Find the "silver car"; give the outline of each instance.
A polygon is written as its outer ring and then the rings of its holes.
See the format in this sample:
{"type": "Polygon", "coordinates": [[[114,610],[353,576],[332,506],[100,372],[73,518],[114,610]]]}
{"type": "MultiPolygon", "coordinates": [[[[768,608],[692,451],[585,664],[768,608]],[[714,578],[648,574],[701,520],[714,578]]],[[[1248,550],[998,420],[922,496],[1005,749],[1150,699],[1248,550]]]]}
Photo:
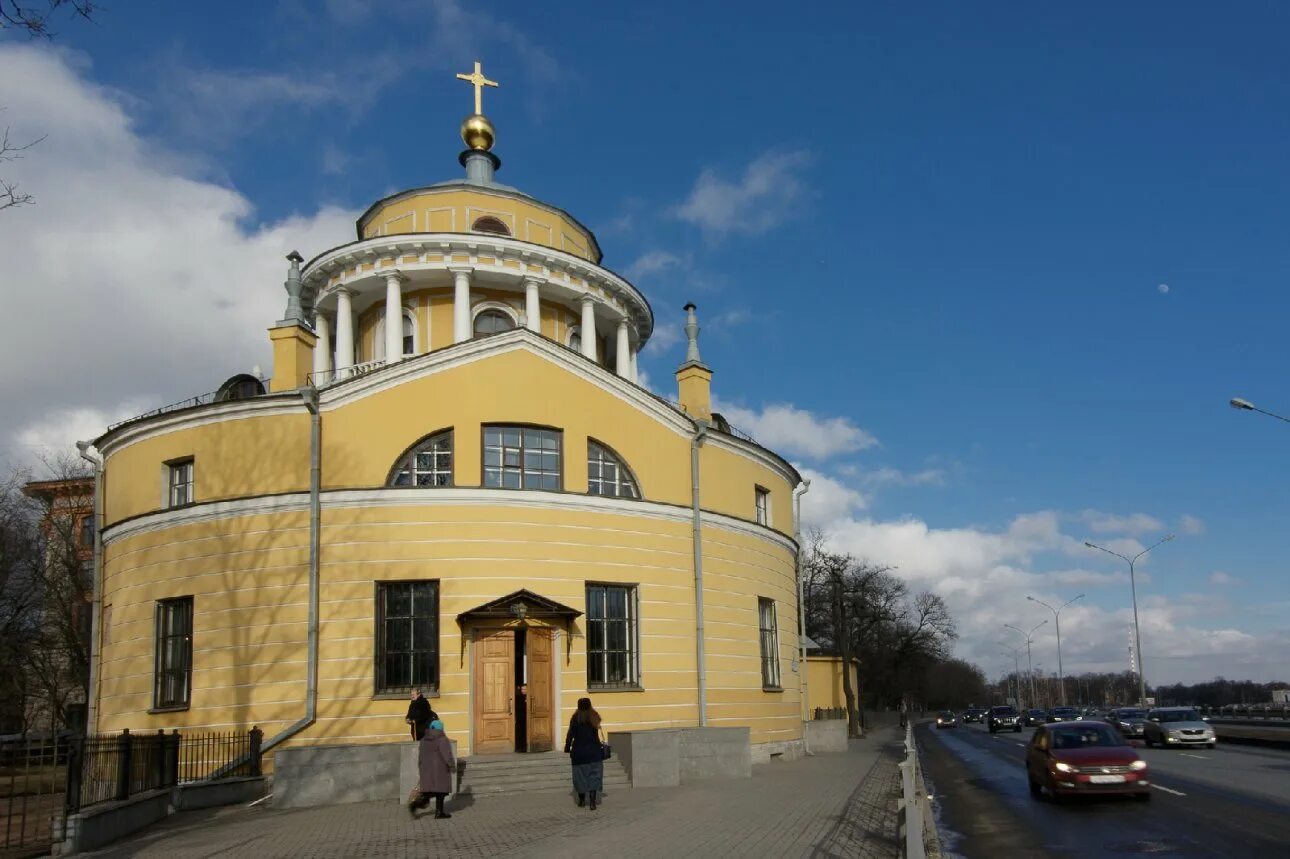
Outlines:
{"type": "Polygon", "coordinates": [[[1216,735],[1212,726],[1205,722],[1195,709],[1188,707],[1171,707],[1169,708],[1156,708],[1149,711],[1143,727],[1143,740],[1148,747],[1155,745],[1166,746],[1185,746],[1204,745],[1211,749],[1216,747],[1216,735]]]}

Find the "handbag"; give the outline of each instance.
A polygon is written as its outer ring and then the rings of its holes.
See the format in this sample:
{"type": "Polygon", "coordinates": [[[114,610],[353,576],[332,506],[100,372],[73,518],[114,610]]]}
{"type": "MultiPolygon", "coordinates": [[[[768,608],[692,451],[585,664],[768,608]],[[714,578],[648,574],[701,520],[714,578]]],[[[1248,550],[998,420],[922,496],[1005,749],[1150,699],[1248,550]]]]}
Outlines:
{"type": "Polygon", "coordinates": [[[601,752],[602,761],[611,759],[612,753],[612,747],[606,740],[602,733],[598,730],[598,736],[600,740],[601,752]]]}

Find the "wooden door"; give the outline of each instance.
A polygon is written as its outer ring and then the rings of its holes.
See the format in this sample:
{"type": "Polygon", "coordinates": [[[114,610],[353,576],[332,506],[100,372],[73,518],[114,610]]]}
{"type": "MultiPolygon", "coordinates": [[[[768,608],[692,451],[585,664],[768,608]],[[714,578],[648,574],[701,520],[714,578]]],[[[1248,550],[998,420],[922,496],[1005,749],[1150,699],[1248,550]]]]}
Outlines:
{"type": "Polygon", "coordinates": [[[526,640],[528,667],[527,749],[531,752],[550,751],[553,747],[553,638],[551,630],[530,628],[527,632],[526,640]]]}
{"type": "Polygon", "coordinates": [[[474,754],[509,753],[515,750],[514,690],[515,640],[512,630],[481,630],[476,632],[474,668],[475,702],[475,734],[473,748],[474,754]]]}

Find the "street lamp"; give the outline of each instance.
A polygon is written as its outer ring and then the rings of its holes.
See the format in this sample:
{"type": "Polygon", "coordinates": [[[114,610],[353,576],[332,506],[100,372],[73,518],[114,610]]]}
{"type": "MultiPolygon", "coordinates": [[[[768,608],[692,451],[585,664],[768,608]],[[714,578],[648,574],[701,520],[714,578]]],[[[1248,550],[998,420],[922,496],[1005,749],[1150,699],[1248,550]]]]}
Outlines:
{"type": "Polygon", "coordinates": [[[1123,560],[1129,565],[1134,618],[1135,649],[1139,679],[1139,706],[1145,706],[1145,674],[1141,647],[1140,630],[1136,597],[1135,571],[1134,566],[1136,561],[1158,546],[1175,538],[1171,533],[1131,558],[1125,556],[1104,547],[1085,541],[1087,547],[1100,550],[1123,560]]]}
{"type": "MultiPolygon", "coordinates": [[[[1001,641],[998,645],[1010,651],[1014,659],[1014,689],[1015,699],[1019,710],[1021,705],[1020,686],[1019,659],[1020,646],[1015,648],[1001,641]]],[[[1005,653],[1002,655],[1006,656],[1009,654],[1005,653]]]]}
{"type": "Polygon", "coordinates": [[[1073,603],[1083,598],[1086,594],[1080,594],[1055,609],[1047,603],[1032,596],[1027,596],[1028,600],[1048,608],[1054,614],[1057,640],[1057,653],[1059,665],[1059,697],[1062,705],[1066,705],[1063,664],[1062,660],[1060,626],[1060,612],[1073,603]]]}
{"type": "Polygon", "coordinates": [[[1031,650],[1034,632],[1047,623],[1046,619],[1027,632],[1009,624],[1004,624],[1003,626],[1018,632],[1025,638],[1028,660],[1029,681],[1031,700],[1031,705],[1034,706],[1036,702],[1036,697],[1034,683],[1034,673],[1031,650]]]}
{"type": "Polygon", "coordinates": [[[1259,412],[1259,413],[1290,423],[1290,418],[1256,407],[1248,401],[1240,398],[1234,398],[1229,401],[1231,407],[1238,410],[1259,412]]]}

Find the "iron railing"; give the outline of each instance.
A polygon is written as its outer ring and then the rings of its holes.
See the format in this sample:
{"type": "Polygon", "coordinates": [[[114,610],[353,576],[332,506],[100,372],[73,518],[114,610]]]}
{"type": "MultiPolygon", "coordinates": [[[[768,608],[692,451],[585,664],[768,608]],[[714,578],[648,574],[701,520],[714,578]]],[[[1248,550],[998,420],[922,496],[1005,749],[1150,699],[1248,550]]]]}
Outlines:
{"type": "Polygon", "coordinates": [[[68,761],[66,785],[66,812],[71,814],[104,802],[121,801],[143,792],[174,786],[177,782],[180,736],[176,730],[169,734],[160,730],[154,734],[133,734],[127,729],[118,734],[97,734],[73,738],[68,761]]]}
{"type": "Polygon", "coordinates": [[[54,823],[63,809],[70,744],[66,737],[33,738],[18,737],[0,742],[0,848],[5,856],[21,848],[27,856],[31,849],[47,847],[54,839],[54,823]]]}
{"type": "Polygon", "coordinates": [[[182,784],[222,778],[252,777],[261,775],[261,749],[263,733],[257,726],[250,731],[236,731],[182,735],[179,750],[178,781],[182,784]]]}

